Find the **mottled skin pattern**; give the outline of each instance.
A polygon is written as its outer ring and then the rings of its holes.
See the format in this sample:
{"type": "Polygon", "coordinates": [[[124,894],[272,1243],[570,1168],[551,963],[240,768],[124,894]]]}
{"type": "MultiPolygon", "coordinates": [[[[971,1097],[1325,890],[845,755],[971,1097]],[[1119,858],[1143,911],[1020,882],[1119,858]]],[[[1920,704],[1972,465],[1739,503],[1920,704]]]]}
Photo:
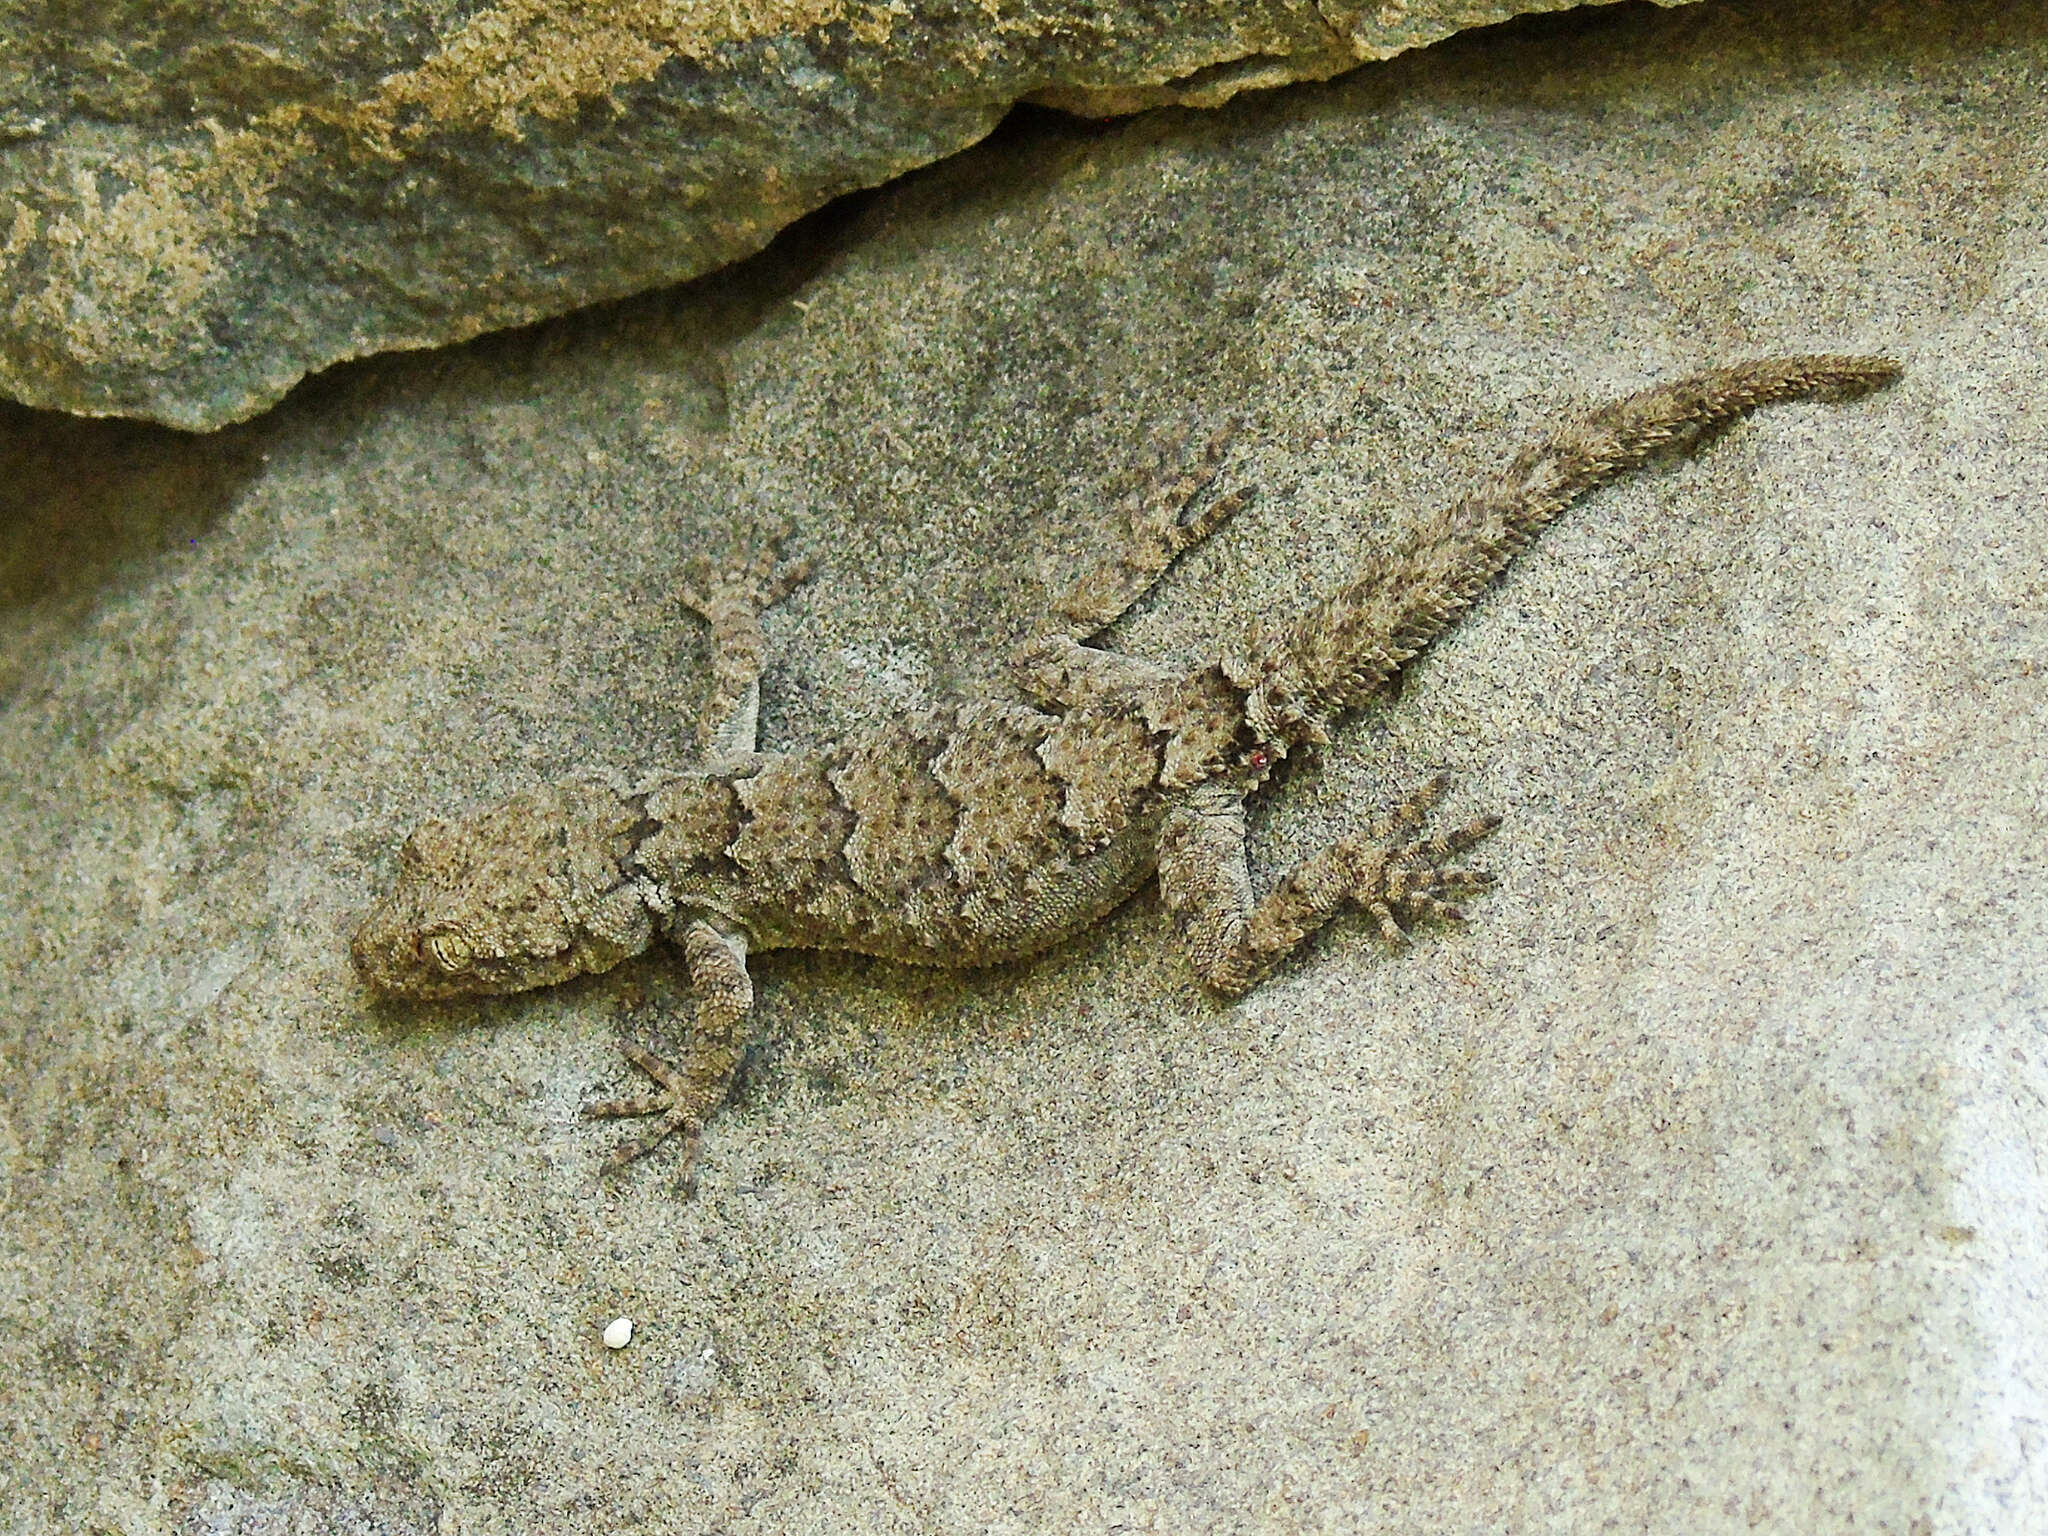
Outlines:
{"type": "Polygon", "coordinates": [[[1227,995],[1246,989],[1344,905],[1362,907],[1393,944],[1415,919],[1460,917],[1454,898],[1486,887],[1491,877],[1447,864],[1497,825],[1491,817],[1424,839],[1419,831],[1443,784],[1433,779],[1370,831],[1320,849],[1256,900],[1246,872],[1243,801],[1288,754],[1323,741],[1332,718],[1378,694],[1570,501],[1671,445],[1686,446],[1759,404],[1798,398],[1853,399],[1899,375],[1890,359],[1824,356],[1757,361],[1648,389],[1584,416],[1360,563],[1355,579],[1308,610],[1203,667],[1174,671],[1086,644],[1245,501],[1243,492],[1202,502],[1222,452],[1220,435],[1178,479],[1160,479],[1132,503],[1129,546],[1075,585],[1054,622],[1021,647],[1012,666],[1027,703],[974,698],[879,722],[848,741],[784,754],[755,751],[763,647],[758,615],[806,573],[765,557],[686,600],[713,627],[715,693],[702,767],[624,792],[569,783],[522,793],[458,823],[428,822],[404,844],[396,888],[358,927],[351,954],[373,989],[414,999],[515,991],[610,967],[664,935],[681,947],[702,1007],[680,1068],[636,1046],[625,1052],[660,1085],[655,1096],[590,1105],[590,1115],[658,1115],[651,1133],[617,1149],[607,1166],[631,1160],[679,1129],[694,1149],[703,1120],[726,1096],[752,999],[748,953],[790,947],[851,950],[915,963],[975,967],[1031,954],[1091,925],[1156,874],[1184,948],[1203,983],[1227,995]]]}

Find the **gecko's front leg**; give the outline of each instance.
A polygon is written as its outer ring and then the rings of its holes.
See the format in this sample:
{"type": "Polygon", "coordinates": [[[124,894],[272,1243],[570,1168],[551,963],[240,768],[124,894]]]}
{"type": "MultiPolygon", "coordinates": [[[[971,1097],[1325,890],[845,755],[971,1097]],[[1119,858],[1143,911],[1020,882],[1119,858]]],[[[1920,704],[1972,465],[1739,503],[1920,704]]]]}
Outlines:
{"type": "Polygon", "coordinates": [[[704,1121],[726,1098],[743,1051],[742,1025],[753,1007],[753,987],[746,966],[745,939],[700,920],[690,923],[681,939],[699,1009],[690,1041],[679,1066],[638,1045],[622,1045],[622,1054],[655,1081],[661,1091],[645,1096],[605,1100],[587,1105],[582,1112],[588,1118],[660,1116],[648,1132],[620,1143],[605,1159],[601,1172],[611,1172],[651,1152],[677,1131],[685,1134],[682,1181],[686,1189],[694,1187],[693,1173],[704,1121]]]}
{"type": "Polygon", "coordinates": [[[811,575],[809,560],[783,561],[779,554],[783,534],[771,536],[748,562],[715,572],[707,560],[693,562],[692,581],[679,593],[683,604],[710,624],[712,645],[713,693],[703,715],[700,731],[701,761],[710,767],[746,756],[757,749],[760,685],[767,649],[760,616],[811,575]]]}

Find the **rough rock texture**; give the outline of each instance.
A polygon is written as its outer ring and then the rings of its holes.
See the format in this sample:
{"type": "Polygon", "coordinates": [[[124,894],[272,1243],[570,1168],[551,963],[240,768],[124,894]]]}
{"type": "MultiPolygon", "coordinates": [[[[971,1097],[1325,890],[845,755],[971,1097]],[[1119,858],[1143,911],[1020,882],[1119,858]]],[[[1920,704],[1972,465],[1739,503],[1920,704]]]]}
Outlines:
{"type": "Polygon", "coordinates": [[[254,415],[311,370],[378,351],[441,344],[700,274],[757,250],[800,213],[974,143],[1026,95],[1087,112],[1120,112],[1169,100],[1213,106],[1243,89],[1328,76],[1468,28],[1572,0],[1416,0],[1415,5],[1305,0],[1125,6],[1063,3],[904,4],[904,0],[633,0],[628,5],[526,0],[463,7],[399,0],[368,8],[170,5],[154,0],[69,8],[0,0],[0,397],[44,407],[206,428],[254,415]]]}
{"type": "Polygon", "coordinates": [[[2048,17],[2003,3],[1919,9],[1736,2],[1525,22],[1322,85],[1105,126],[1041,116],[691,287],[464,347],[337,370],[259,421],[206,438],[8,410],[0,425],[0,827],[0,1506],[19,1532],[1559,1531],[2027,1532],[2048,1500],[2043,1464],[2048,905],[2048,244],[2048,17]],[[1238,1006],[1202,997],[1148,898],[1035,964],[965,976],[793,954],[761,961],[762,1038],[686,1204],[659,1160],[600,1190],[591,1173],[614,1135],[574,1110],[628,1082],[612,1043],[675,1005],[673,961],[659,953],[593,982],[485,1004],[373,1010],[350,977],[342,939],[421,817],[580,768],[659,761],[706,688],[701,633],[671,596],[688,554],[785,515],[821,573],[773,615],[768,739],[816,736],[974,674],[1084,553],[1107,547],[1102,494],[1154,427],[1233,407],[1261,498],[1120,632],[1126,647],[1170,656],[1236,633],[1582,400],[1737,354],[1896,347],[1911,373],[1868,404],[1783,408],[1580,507],[1314,771],[1294,772],[1254,834],[1261,868],[1283,866],[1439,765],[1456,775],[1448,815],[1506,812],[1472,923],[1393,959],[1353,920],[1238,1006]]]}

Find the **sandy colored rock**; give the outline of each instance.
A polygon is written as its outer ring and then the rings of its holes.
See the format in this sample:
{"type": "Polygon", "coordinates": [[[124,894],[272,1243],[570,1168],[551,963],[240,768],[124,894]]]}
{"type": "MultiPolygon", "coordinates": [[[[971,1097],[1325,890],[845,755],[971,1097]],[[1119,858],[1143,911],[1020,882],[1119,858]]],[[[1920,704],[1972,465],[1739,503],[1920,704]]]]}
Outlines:
{"type": "Polygon", "coordinates": [[[2043,1114],[2048,596],[2043,20],[1993,3],[1919,12],[1740,0],[1667,12],[1619,8],[1463,38],[1335,82],[1104,126],[1041,115],[693,286],[446,351],[337,369],[260,420],[205,437],[5,409],[0,459],[0,938],[0,1505],[21,1532],[658,1532],[2029,1531],[2041,1507],[2043,1114]],[[1471,923],[1391,957],[1353,920],[1237,1006],[1198,992],[1151,897],[1032,965],[966,976],[793,954],[761,963],[761,1035],[686,1203],[659,1162],[601,1189],[591,1175],[614,1135],[576,1110],[628,1085],[614,1039],[657,1029],[682,999],[668,956],[544,994],[407,1010],[372,1008],[350,975],[343,939],[419,820],[574,771],[675,761],[708,682],[700,631],[673,596],[690,557],[786,517],[819,574],[770,616],[769,741],[817,739],[975,676],[1110,531],[1100,508],[1155,429],[1235,411],[1242,443],[1228,470],[1262,495],[1115,636],[1146,655],[1192,655],[1336,578],[1348,553],[1465,486],[1573,404],[1737,355],[1893,348],[1910,373],[1866,404],[1781,408],[1574,510],[1405,684],[1265,803],[1254,858],[1268,876],[1441,766],[1455,775],[1448,816],[1503,812],[1471,923]]]}
{"type": "Polygon", "coordinates": [[[976,142],[1022,97],[1097,114],[1175,101],[1216,106],[1243,90],[1314,79],[1559,0],[1415,0],[1415,4],[1197,3],[1165,7],[997,3],[961,7],[886,0],[750,0],[743,4],[505,0],[459,13],[403,0],[341,11],[252,5],[183,10],[133,0],[76,12],[0,0],[0,396],[36,406],[209,429],[262,411],[308,372],[375,352],[444,344],[701,274],[757,250],[799,215],[976,142]]]}

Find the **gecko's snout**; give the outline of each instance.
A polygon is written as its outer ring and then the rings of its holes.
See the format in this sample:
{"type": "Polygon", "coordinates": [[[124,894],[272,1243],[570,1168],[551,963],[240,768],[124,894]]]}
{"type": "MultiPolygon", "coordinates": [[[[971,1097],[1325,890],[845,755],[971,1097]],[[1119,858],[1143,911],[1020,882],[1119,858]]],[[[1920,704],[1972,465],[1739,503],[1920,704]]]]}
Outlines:
{"type": "Polygon", "coordinates": [[[414,876],[409,860],[402,860],[402,874],[392,890],[362,918],[350,938],[349,953],[357,974],[373,991],[390,996],[425,998],[491,991],[481,975],[472,976],[474,945],[461,938],[454,913],[446,920],[435,918],[432,888],[414,876]]]}
{"type": "Polygon", "coordinates": [[[419,955],[400,926],[393,922],[390,911],[392,901],[388,897],[362,919],[351,934],[348,947],[351,961],[359,977],[374,991],[389,995],[405,995],[410,989],[406,983],[419,969],[419,955]]]}

